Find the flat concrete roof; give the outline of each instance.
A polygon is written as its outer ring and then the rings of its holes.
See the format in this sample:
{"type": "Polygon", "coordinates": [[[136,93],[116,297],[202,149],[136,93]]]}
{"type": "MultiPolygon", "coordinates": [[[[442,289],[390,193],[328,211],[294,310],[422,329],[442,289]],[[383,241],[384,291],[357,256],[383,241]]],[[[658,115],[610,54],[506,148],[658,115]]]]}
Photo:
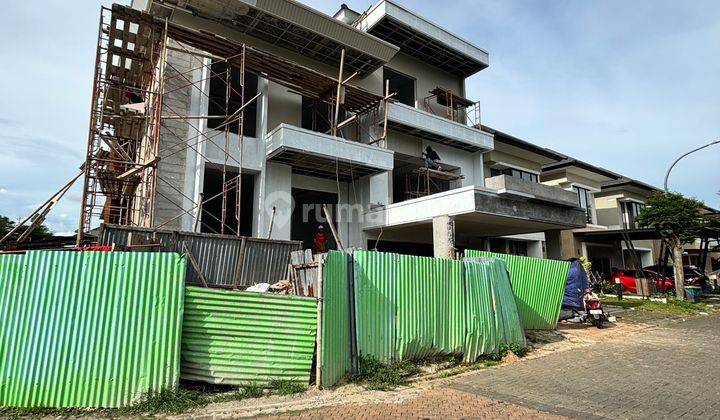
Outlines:
{"type": "Polygon", "coordinates": [[[172,20],[173,11],[181,10],[197,17],[221,24],[233,30],[311,58],[334,67],[339,67],[341,49],[345,48],[345,70],[350,73],[356,71],[363,77],[388,62],[400,48],[294,0],[184,0],[180,2],[176,0],[152,0],[146,7],[150,13],[163,18],[168,17],[172,20]]]}
{"type": "Polygon", "coordinates": [[[365,16],[356,24],[359,28],[393,44],[399,46],[401,51],[458,76],[468,77],[489,66],[489,56],[488,52],[398,4],[389,0],[381,0],[369,9],[365,16]]]}

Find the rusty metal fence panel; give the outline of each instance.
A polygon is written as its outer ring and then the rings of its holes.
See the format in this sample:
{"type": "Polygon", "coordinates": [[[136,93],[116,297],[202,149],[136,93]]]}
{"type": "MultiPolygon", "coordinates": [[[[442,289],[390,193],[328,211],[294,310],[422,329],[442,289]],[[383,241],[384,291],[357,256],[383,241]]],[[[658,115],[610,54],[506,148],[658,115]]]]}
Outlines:
{"type": "MultiPolygon", "coordinates": [[[[302,242],[273,240],[236,236],[174,231],[112,225],[102,225],[99,244],[124,247],[140,244],[140,249],[155,250],[184,253],[183,243],[187,244],[188,249],[195,259],[209,285],[227,288],[242,288],[264,282],[271,284],[287,278],[291,252],[302,249],[302,242]],[[145,248],[147,244],[159,246],[145,248]]],[[[187,284],[201,284],[201,278],[192,265],[188,263],[187,272],[187,284]]]]}
{"type": "Polygon", "coordinates": [[[175,253],[73,252],[33,251],[23,255],[0,255],[0,406],[33,407],[118,407],[128,405],[148,392],[177,387],[179,378],[180,335],[182,318],[185,259],[175,253]]]}
{"type": "Polygon", "coordinates": [[[309,383],[315,345],[317,325],[317,301],[313,298],[201,288],[187,286],[185,296],[185,313],[182,330],[181,375],[183,379],[201,381],[210,383],[240,385],[253,384],[267,386],[273,379],[299,382],[305,384],[309,383]]]}

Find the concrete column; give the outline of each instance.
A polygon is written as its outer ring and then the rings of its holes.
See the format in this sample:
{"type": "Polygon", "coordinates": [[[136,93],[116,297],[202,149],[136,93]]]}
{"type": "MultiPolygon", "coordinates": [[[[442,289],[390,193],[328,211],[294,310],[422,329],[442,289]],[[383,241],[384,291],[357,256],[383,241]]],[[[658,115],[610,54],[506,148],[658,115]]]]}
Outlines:
{"type": "Polygon", "coordinates": [[[546,250],[548,259],[561,259],[561,231],[556,230],[554,231],[549,231],[545,232],[546,250]]]}
{"type": "Polygon", "coordinates": [[[454,259],[455,255],[455,227],[454,218],[446,215],[433,218],[433,235],[434,257],[439,258],[454,259]]]}

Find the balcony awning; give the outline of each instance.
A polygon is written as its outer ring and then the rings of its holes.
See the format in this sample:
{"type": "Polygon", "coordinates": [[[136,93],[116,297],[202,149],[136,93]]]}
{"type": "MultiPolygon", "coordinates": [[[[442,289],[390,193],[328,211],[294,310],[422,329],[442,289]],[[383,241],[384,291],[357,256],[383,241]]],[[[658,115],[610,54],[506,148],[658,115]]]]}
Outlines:
{"type": "Polygon", "coordinates": [[[379,232],[382,228],[387,232],[394,230],[412,232],[415,226],[431,225],[434,217],[449,215],[456,219],[456,235],[467,237],[490,237],[585,227],[585,213],[581,209],[547,203],[527,201],[500,196],[492,190],[469,186],[389,205],[371,211],[366,214],[364,229],[369,232],[379,232]]]}
{"type": "MultiPolygon", "coordinates": [[[[340,61],[340,51],[345,48],[345,68],[348,73],[357,71],[361,77],[369,74],[391,59],[399,51],[397,47],[296,1],[284,0],[152,0],[148,8],[151,14],[162,18],[169,17],[171,23],[186,22],[189,15],[203,22],[219,24],[234,32],[251,37],[337,68],[340,61]]],[[[202,30],[204,28],[196,27],[192,29],[202,30]]]]}
{"type": "Polygon", "coordinates": [[[438,143],[443,144],[470,152],[488,151],[493,149],[493,136],[479,129],[444,118],[400,103],[395,102],[388,104],[388,129],[404,133],[438,143]]]}
{"type": "Polygon", "coordinates": [[[364,176],[385,172],[393,169],[393,151],[378,147],[327,135],[285,124],[282,124],[268,134],[266,139],[267,155],[269,160],[291,166],[294,173],[330,179],[338,178],[345,182],[364,176]]]}
{"type": "Polygon", "coordinates": [[[459,37],[403,7],[388,0],[381,0],[367,12],[357,25],[361,29],[369,33],[400,47],[401,51],[455,75],[466,78],[489,66],[489,56],[487,52],[471,43],[459,37]]]}

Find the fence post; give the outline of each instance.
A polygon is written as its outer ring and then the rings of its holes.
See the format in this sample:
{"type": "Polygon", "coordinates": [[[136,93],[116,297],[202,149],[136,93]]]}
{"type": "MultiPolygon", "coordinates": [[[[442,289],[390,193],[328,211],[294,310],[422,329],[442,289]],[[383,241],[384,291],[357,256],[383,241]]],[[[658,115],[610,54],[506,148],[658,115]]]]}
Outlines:
{"type": "Polygon", "coordinates": [[[317,285],[318,285],[316,293],[317,297],[317,322],[316,345],[316,387],[321,390],[322,387],[323,354],[322,348],[323,322],[322,323],[323,315],[323,301],[324,299],[323,284],[324,258],[322,256],[319,261],[317,272],[317,285]]]}
{"type": "Polygon", "coordinates": [[[354,259],[353,254],[350,252],[346,254],[347,266],[347,279],[349,317],[350,341],[350,366],[352,374],[358,374],[358,358],[355,309],[354,264],[354,259]]]}

